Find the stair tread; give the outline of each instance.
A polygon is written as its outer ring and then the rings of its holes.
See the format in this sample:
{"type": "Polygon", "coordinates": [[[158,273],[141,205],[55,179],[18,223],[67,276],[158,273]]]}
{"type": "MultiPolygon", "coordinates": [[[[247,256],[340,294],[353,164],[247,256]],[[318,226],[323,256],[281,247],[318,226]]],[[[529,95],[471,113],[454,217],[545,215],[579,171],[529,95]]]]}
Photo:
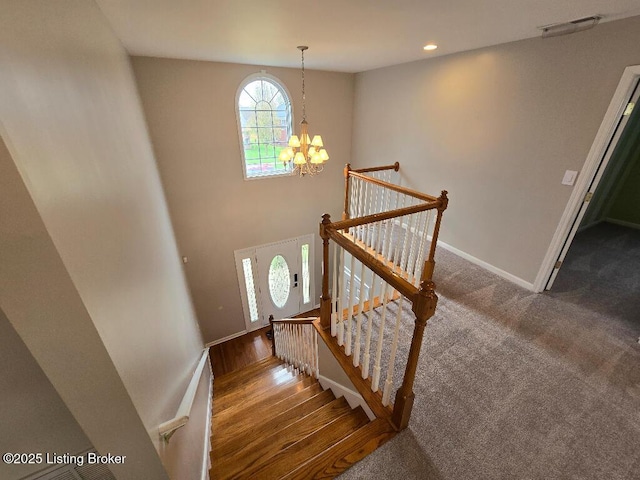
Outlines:
{"type": "Polygon", "coordinates": [[[350,413],[351,408],[343,397],[332,401],[293,423],[264,437],[253,440],[248,439],[245,444],[230,455],[219,457],[214,450],[211,455],[214,470],[218,478],[228,478],[248,468],[255,468],[289,447],[314,433],[333,421],[350,413]]]}
{"type": "Polygon", "coordinates": [[[385,419],[377,419],[360,428],[351,434],[322,452],[282,478],[288,480],[323,479],[330,479],[334,478],[394,437],[396,433],[392,426],[385,419]]]}
{"type": "Polygon", "coordinates": [[[214,391],[214,407],[216,411],[220,411],[243,402],[247,399],[261,394],[265,391],[282,384],[297,378],[294,374],[285,367],[277,367],[279,368],[269,370],[264,374],[233,389],[229,389],[221,394],[214,391]]]}
{"type": "Polygon", "coordinates": [[[274,387],[264,392],[260,397],[256,397],[246,401],[241,404],[235,405],[220,412],[216,412],[214,407],[213,417],[212,421],[214,430],[221,428],[225,428],[238,422],[250,422],[257,418],[259,422],[268,412],[273,405],[289,397],[311,385],[315,380],[308,377],[293,380],[285,384],[274,387]]]}
{"type": "Polygon", "coordinates": [[[235,371],[229,372],[223,375],[217,376],[214,379],[214,385],[226,388],[233,384],[240,384],[246,380],[260,374],[261,372],[274,366],[283,365],[285,364],[276,357],[272,356],[254,363],[235,371]]]}
{"type": "Polygon", "coordinates": [[[225,382],[222,382],[222,380],[214,379],[214,388],[217,394],[223,396],[228,394],[236,389],[257,381],[266,376],[268,376],[274,372],[278,372],[287,369],[286,365],[277,363],[270,363],[259,369],[251,371],[251,372],[233,379],[227,378],[225,382]]]}
{"type": "Polygon", "coordinates": [[[291,407],[283,411],[277,411],[271,412],[272,417],[258,425],[245,424],[240,428],[229,429],[225,432],[216,432],[212,439],[212,451],[220,458],[238,449],[247,442],[244,434],[250,434],[252,438],[261,438],[294,422],[335,399],[331,389],[310,395],[315,391],[311,386],[289,398],[291,407]]]}
{"type": "Polygon", "coordinates": [[[369,422],[368,418],[362,409],[359,407],[335,419],[323,427],[278,453],[269,459],[254,467],[246,469],[234,478],[261,479],[278,479],[303,463],[310,457],[314,457],[323,451],[369,422]]]}

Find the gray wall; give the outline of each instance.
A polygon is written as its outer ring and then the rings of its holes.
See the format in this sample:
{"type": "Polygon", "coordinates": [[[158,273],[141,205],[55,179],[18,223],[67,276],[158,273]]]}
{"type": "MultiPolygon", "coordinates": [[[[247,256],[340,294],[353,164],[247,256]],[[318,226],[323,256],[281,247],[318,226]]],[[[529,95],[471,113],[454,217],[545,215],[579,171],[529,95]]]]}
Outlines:
{"type": "MultiPolygon", "coordinates": [[[[0,437],[0,452],[60,452],[75,455],[93,447],[27,348],[9,322],[4,312],[0,310],[0,423],[4,432],[0,437]]],[[[43,468],[41,464],[10,465],[0,461],[0,479],[15,479],[24,477],[43,468]]]]}
{"type": "MultiPolygon", "coordinates": [[[[9,150],[0,149],[1,167],[0,306],[97,450],[128,455],[131,462],[113,469],[118,478],[166,478],[167,471],[177,478],[187,478],[193,465],[190,459],[172,458],[161,465],[157,425],[173,417],[202,351],[203,344],[189,296],[128,57],[95,3],[80,0],[48,1],[3,1],[0,8],[0,130],[9,150]]],[[[189,441],[204,447],[205,434],[189,441]]]]}
{"type": "Polygon", "coordinates": [[[357,167],[400,161],[405,185],[437,195],[443,188],[450,192],[450,206],[445,214],[440,240],[529,283],[533,283],[571,193],[571,187],[560,185],[565,170],[581,170],[607,108],[625,67],[640,63],[640,16],[599,25],[594,29],[572,35],[547,39],[536,38],[357,74],[354,114],[353,159],[357,167]]]}
{"type": "Polygon", "coordinates": [[[190,258],[185,268],[194,304],[205,340],[209,342],[243,331],[245,327],[233,251],[311,233],[316,235],[315,253],[316,293],[313,298],[314,305],[320,296],[321,244],[317,233],[321,215],[328,212],[338,219],[342,209],[343,193],[342,169],[350,159],[353,92],[353,74],[306,71],[307,115],[310,132],[322,134],[330,156],[323,173],[316,177],[302,179],[293,177],[244,180],[235,107],[236,90],[246,77],[263,69],[284,83],[292,95],[295,131],[301,119],[300,73],[298,69],[275,68],[233,64],[138,57],[133,57],[132,62],[181,254],[190,258]]]}

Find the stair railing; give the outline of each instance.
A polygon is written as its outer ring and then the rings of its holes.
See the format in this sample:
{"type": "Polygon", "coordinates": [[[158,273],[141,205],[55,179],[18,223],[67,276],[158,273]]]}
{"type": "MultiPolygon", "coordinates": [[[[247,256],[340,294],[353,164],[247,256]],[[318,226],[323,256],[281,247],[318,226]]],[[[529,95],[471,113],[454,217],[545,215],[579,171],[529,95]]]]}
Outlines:
{"type": "Polygon", "coordinates": [[[413,387],[426,322],[435,312],[437,297],[432,279],[435,251],[442,215],[448,204],[447,191],[435,197],[396,185],[379,177],[386,172],[400,168],[397,164],[353,171],[348,164],[345,170],[345,207],[342,221],[332,222],[328,214],[324,215],[319,231],[323,241],[323,268],[320,331],[327,344],[376,415],[388,418],[398,430],[408,425],[414,398],[413,387]],[[416,317],[403,379],[396,392],[393,408],[390,401],[394,381],[393,374],[397,358],[403,302],[409,302],[416,317]],[[330,240],[334,246],[332,268],[330,262],[330,240]],[[374,309],[380,317],[377,324],[372,320],[374,309]],[[388,324],[392,333],[385,335],[385,328],[388,324]],[[332,273],[331,291],[329,287],[330,269],[332,273]],[[388,352],[383,363],[382,351],[388,352]]]}
{"type": "Polygon", "coordinates": [[[317,331],[313,325],[313,321],[317,318],[281,319],[275,320],[271,315],[269,319],[273,331],[272,348],[272,354],[280,359],[289,365],[298,373],[319,377],[318,351],[318,344],[317,331]]]}

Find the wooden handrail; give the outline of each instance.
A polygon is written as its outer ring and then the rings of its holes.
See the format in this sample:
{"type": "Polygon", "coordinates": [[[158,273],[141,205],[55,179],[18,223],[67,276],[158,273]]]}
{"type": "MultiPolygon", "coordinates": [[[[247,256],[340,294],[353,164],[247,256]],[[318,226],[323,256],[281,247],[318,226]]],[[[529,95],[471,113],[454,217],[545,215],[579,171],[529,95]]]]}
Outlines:
{"type": "Polygon", "coordinates": [[[350,168],[350,171],[358,173],[368,173],[372,172],[388,170],[392,170],[399,171],[400,163],[398,162],[393,163],[395,164],[375,167],[371,167],[359,169],[355,169],[351,170],[350,168]]]}
{"type": "Polygon", "coordinates": [[[357,173],[353,170],[350,169],[349,176],[361,179],[361,180],[381,186],[397,192],[402,193],[415,198],[425,201],[429,202],[436,201],[437,197],[429,195],[404,187],[403,187],[368,176],[363,174],[357,173]]]}
{"type": "Polygon", "coordinates": [[[433,209],[438,209],[441,204],[440,198],[431,202],[374,214],[330,223],[330,229],[335,230],[345,230],[349,228],[366,224],[377,222],[433,209]]]}
{"type": "Polygon", "coordinates": [[[314,322],[318,317],[307,317],[307,318],[285,319],[275,319],[270,323],[295,324],[310,324],[314,322]]]}
{"type": "MultiPolygon", "coordinates": [[[[191,410],[204,367],[209,361],[209,347],[206,347],[202,353],[198,364],[193,374],[190,382],[176,413],[175,417],[170,420],[159,425],[158,430],[160,437],[168,444],[170,439],[177,429],[187,424],[191,414],[191,410]]],[[[208,368],[211,370],[210,363],[208,368]]]]}

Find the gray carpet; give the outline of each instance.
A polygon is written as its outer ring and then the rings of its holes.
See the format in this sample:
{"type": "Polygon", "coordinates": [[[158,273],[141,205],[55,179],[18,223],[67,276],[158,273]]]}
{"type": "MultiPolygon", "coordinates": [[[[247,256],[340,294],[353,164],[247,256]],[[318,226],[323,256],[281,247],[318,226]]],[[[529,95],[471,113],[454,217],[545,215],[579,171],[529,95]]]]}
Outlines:
{"type": "MultiPolygon", "coordinates": [[[[494,275],[440,248],[437,255],[436,280],[440,299],[437,312],[427,326],[415,387],[416,398],[409,428],[339,477],[343,479],[599,479],[640,479],[640,345],[636,342],[640,332],[640,315],[637,302],[639,265],[628,267],[632,279],[619,280],[619,288],[609,289],[603,300],[599,281],[582,281],[572,287],[571,279],[559,277],[553,293],[534,294],[494,275]],[[609,299],[612,291],[617,300],[609,299]]],[[[581,270],[586,262],[607,269],[611,259],[603,261],[592,255],[588,261],[577,259],[581,270]]],[[[403,315],[403,337],[411,328],[411,314],[407,310],[403,315]]],[[[632,266],[633,257],[622,262],[632,266]]]]}

